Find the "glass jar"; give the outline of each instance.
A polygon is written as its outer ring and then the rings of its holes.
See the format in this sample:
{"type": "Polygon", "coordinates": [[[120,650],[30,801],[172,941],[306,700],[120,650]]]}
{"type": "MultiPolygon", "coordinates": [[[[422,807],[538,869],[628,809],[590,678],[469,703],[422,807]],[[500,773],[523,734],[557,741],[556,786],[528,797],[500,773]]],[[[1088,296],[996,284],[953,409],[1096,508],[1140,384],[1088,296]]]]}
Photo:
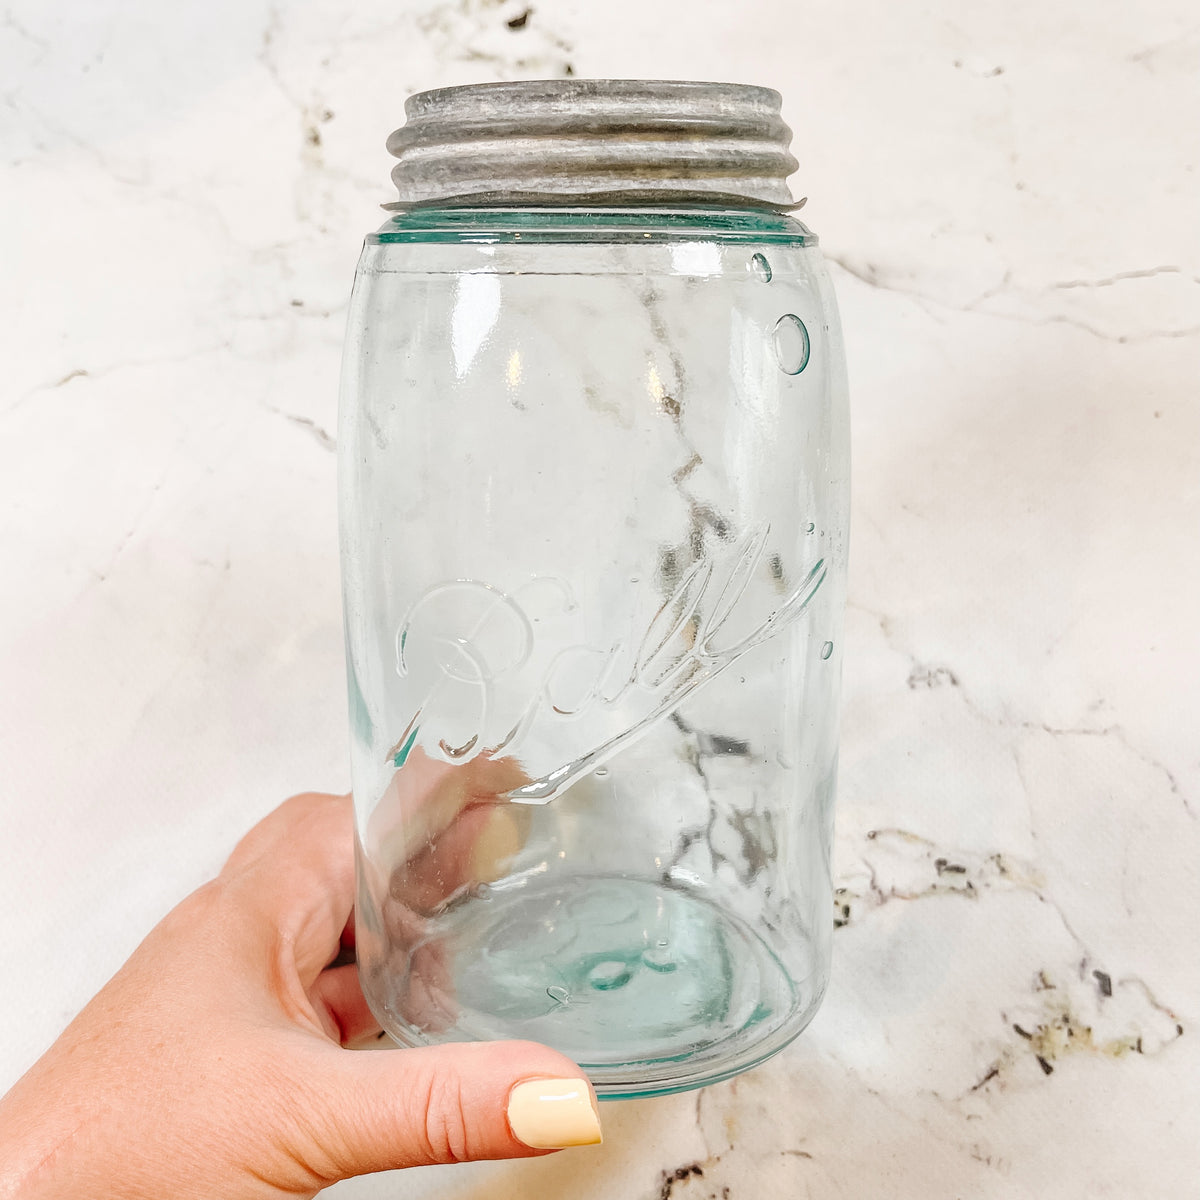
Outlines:
{"type": "Polygon", "coordinates": [[[848,436],[843,353],[833,294],[813,234],[792,216],[784,178],[794,167],[776,92],[730,85],[566,81],[453,88],[410,99],[407,125],[391,138],[402,202],[364,246],[350,308],[339,435],[343,580],[358,846],[357,954],[364,993],[384,1029],[404,1045],[514,1037],[544,1041],[579,1061],[602,1097],[648,1095],[708,1084],[754,1065],[786,1045],[813,1016],[828,981],[832,916],[830,861],[848,508],[848,436]]]}

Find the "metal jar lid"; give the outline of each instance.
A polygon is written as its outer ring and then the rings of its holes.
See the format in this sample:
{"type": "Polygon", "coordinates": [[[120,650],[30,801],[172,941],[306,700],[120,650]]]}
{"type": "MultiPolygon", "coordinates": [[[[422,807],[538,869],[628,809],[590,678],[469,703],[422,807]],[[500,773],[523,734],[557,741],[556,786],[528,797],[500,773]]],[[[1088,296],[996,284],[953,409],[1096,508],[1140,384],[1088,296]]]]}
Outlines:
{"type": "Polygon", "coordinates": [[[399,160],[391,173],[400,198],[388,207],[518,204],[554,205],[699,203],[780,209],[796,207],[785,180],[799,165],[789,151],[791,131],[780,116],[781,95],[765,87],[701,82],[565,79],[481,84],[422,92],[405,101],[406,124],[389,137],[386,148],[399,160]]]}

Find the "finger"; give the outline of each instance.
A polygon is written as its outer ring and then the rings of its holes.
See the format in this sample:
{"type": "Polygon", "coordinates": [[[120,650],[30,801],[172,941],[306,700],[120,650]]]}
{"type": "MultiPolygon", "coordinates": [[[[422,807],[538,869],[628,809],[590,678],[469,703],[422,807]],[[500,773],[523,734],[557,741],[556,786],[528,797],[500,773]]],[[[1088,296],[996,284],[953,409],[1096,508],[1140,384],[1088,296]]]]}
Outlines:
{"type": "Polygon", "coordinates": [[[353,820],[350,796],[319,793],[305,793],[292,796],[269,813],[242,836],[227,860],[223,872],[238,872],[258,866],[271,866],[277,863],[280,847],[293,840],[297,827],[311,821],[332,823],[336,828],[353,820]]]}
{"type": "Polygon", "coordinates": [[[402,767],[394,773],[384,793],[367,820],[365,840],[369,856],[385,871],[426,851],[465,809],[476,804],[496,804],[506,793],[530,781],[514,758],[493,759],[481,754],[461,765],[435,761],[419,749],[413,751],[402,767]]]}
{"type": "Polygon", "coordinates": [[[318,1110],[338,1124],[323,1128],[327,1152],[337,1159],[340,1177],[417,1165],[531,1156],[548,1149],[595,1144],[602,1141],[598,1108],[592,1088],[575,1063],[547,1047],[528,1042],[466,1043],[368,1054],[342,1054],[335,1088],[343,1093],[332,1104],[327,1092],[318,1110]]]}
{"type": "Polygon", "coordinates": [[[384,902],[383,917],[390,944],[368,963],[365,970],[377,973],[372,984],[376,991],[390,993],[395,1009],[413,1027],[423,1032],[441,1032],[453,1025],[458,1016],[454,985],[443,940],[434,933],[429,922],[398,901],[390,897],[384,902]]]}
{"type": "Polygon", "coordinates": [[[531,815],[527,807],[474,803],[464,809],[433,843],[412,859],[397,866],[391,876],[389,890],[392,897],[405,903],[417,913],[428,914],[456,891],[483,883],[491,883],[505,875],[524,844],[531,815]]]}
{"type": "Polygon", "coordinates": [[[256,927],[269,929],[291,948],[302,984],[307,988],[336,953],[354,901],[353,807],[350,797],[314,793],[291,797],[250,830],[237,845],[221,873],[222,882],[237,893],[236,902],[243,911],[256,918],[256,927]]]}
{"type": "Polygon", "coordinates": [[[371,1012],[361,990],[356,966],[351,964],[327,969],[318,976],[309,993],[313,1006],[330,1036],[344,1046],[380,1031],[379,1023],[371,1012]]]}

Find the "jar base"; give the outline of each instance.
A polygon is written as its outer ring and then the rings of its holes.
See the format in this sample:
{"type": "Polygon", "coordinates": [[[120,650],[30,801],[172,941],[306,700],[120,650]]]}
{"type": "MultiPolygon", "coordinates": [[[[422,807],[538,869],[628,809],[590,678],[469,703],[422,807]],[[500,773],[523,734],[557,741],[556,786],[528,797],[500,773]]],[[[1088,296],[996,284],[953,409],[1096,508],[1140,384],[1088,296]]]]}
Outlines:
{"type": "Polygon", "coordinates": [[[798,983],[752,927],[697,889],[677,882],[594,876],[554,882],[527,876],[480,888],[436,920],[433,934],[407,953],[407,968],[389,989],[382,971],[363,970],[364,993],[384,1028],[403,1045],[516,1038],[541,1041],[574,1058],[589,1075],[602,1099],[661,1094],[715,1083],[762,1061],[791,1041],[811,1019],[819,1003],[825,977],[812,954],[802,957],[807,969],[798,983]]]}

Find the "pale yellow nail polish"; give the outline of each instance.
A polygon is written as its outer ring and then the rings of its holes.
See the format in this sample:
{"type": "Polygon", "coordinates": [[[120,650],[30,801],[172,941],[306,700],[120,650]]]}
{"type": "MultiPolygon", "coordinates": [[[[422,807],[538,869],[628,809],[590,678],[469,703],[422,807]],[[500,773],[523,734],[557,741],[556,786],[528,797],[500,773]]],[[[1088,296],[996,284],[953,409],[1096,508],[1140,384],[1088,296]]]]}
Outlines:
{"type": "Polygon", "coordinates": [[[490,883],[504,876],[508,871],[513,860],[522,848],[524,838],[522,829],[516,817],[505,807],[498,807],[491,812],[486,823],[479,833],[472,851],[469,866],[469,877],[473,883],[490,883]]]}
{"type": "Polygon", "coordinates": [[[603,1141],[598,1109],[587,1079],[544,1078],[527,1081],[514,1087],[510,1094],[507,1110],[509,1125],[515,1137],[526,1145],[538,1149],[552,1149],[598,1144],[603,1141]]]}

